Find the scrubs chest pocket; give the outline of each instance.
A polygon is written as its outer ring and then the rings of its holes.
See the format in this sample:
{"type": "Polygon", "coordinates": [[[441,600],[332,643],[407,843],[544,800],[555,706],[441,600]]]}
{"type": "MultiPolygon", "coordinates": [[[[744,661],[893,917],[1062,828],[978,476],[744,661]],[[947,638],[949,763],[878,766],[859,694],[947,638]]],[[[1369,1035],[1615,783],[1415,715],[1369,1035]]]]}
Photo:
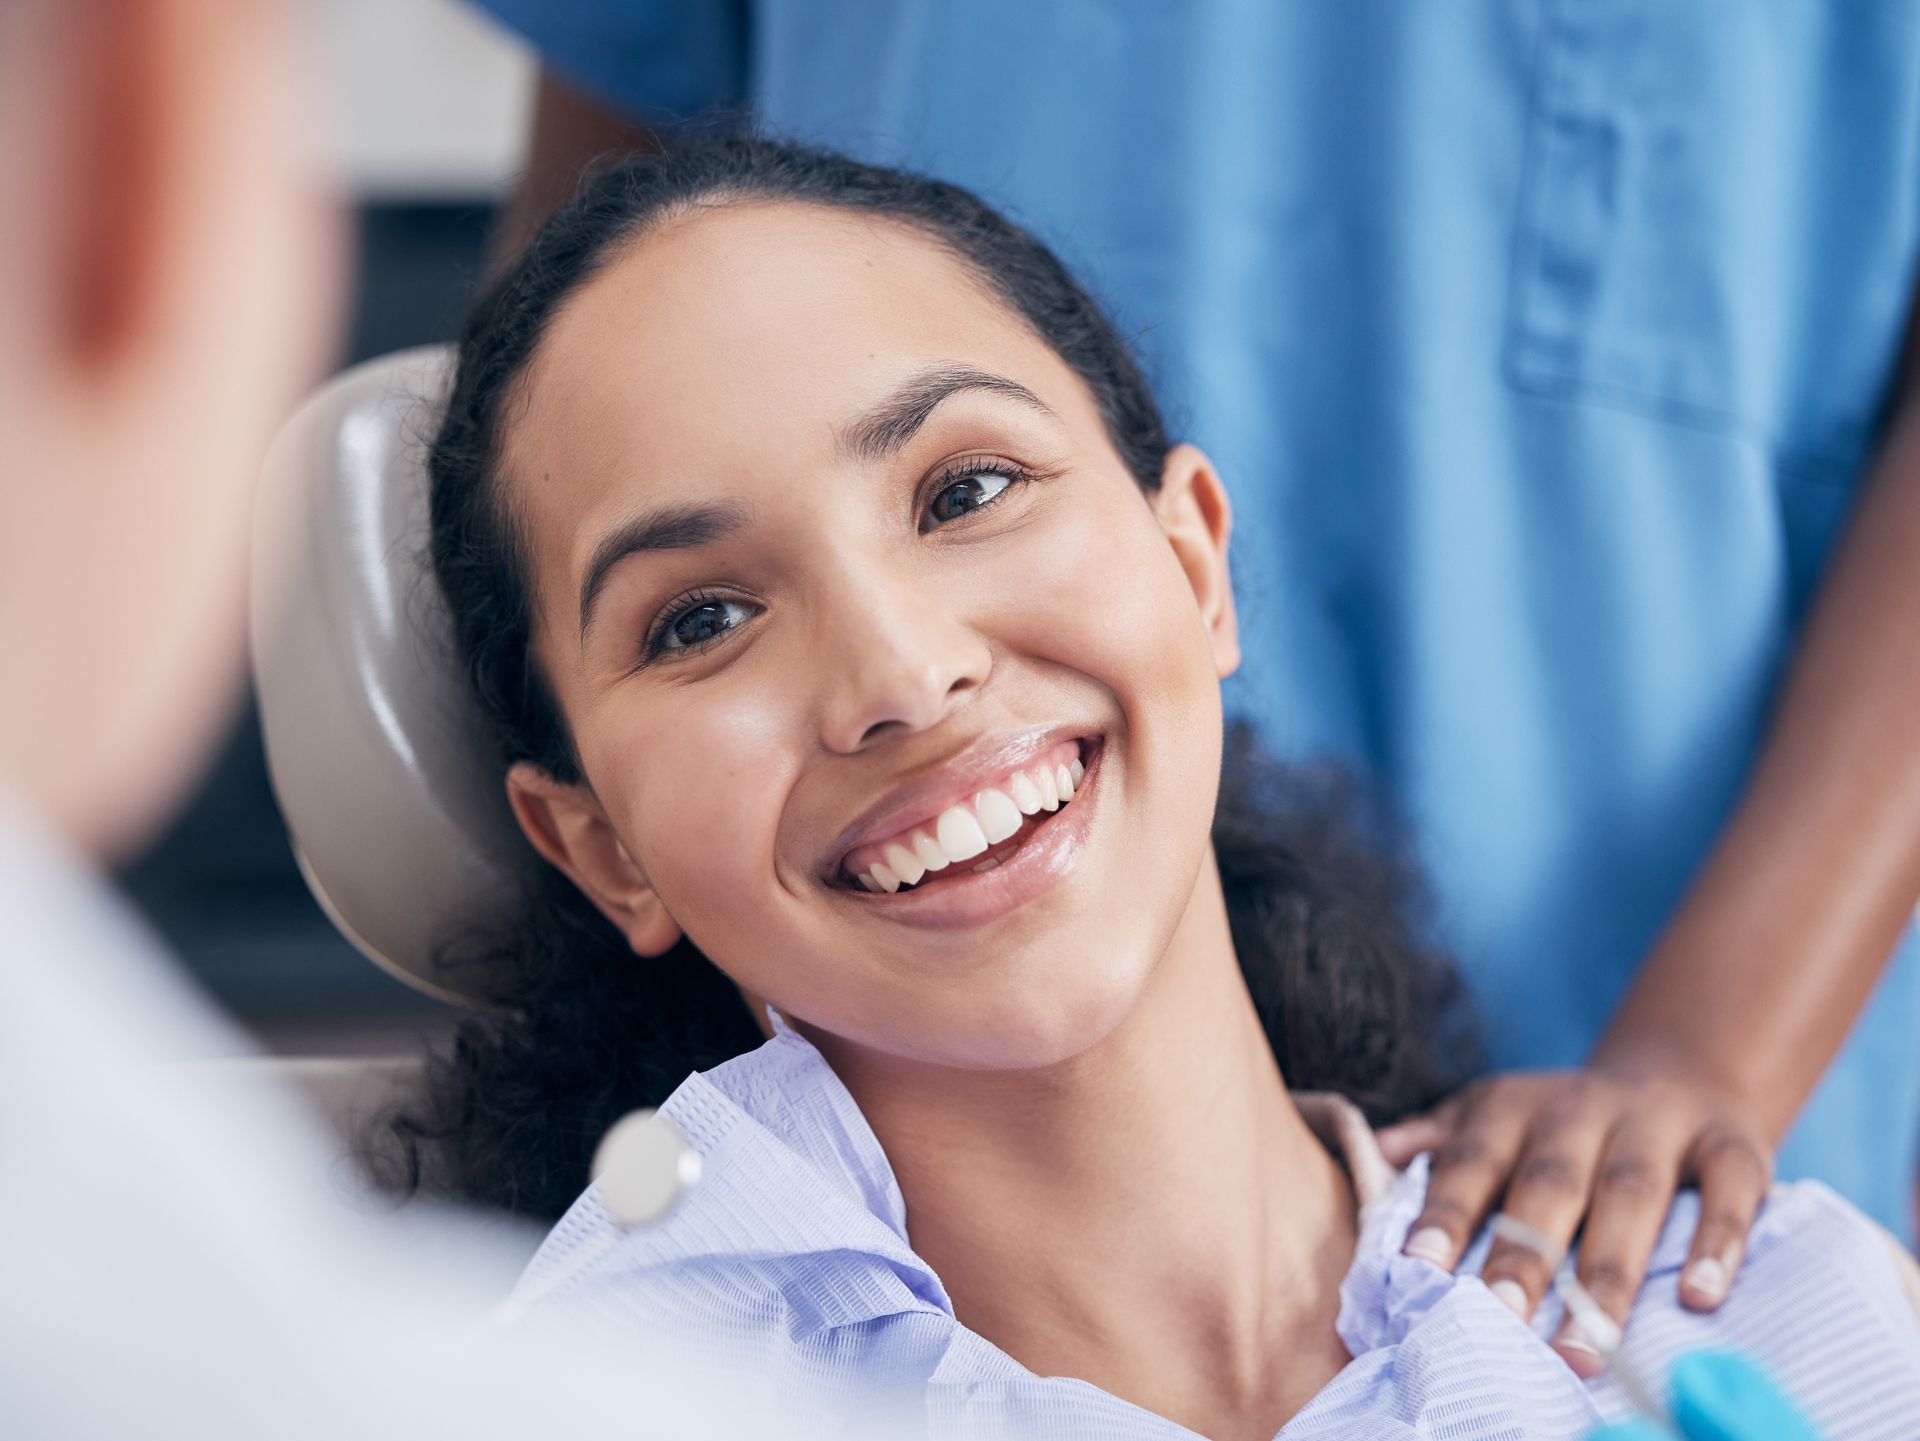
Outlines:
{"type": "Polygon", "coordinates": [[[1749,437],[1782,463],[1824,469],[1856,463],[1870,441],[1895,361],[1912,290],[1920,153],[1916,148],[1920,17],[1912,0],[1547,0],[1542,9],[1504,358],[1509,383],[1534,394],[1614,406],[1749,437]]]}

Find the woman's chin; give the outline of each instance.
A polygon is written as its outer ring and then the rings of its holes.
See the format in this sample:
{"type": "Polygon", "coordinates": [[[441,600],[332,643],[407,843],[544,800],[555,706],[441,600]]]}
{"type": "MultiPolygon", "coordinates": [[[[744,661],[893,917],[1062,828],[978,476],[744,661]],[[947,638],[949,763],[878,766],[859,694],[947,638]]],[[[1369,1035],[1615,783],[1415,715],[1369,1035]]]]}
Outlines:
{"type": "Polygon", "coordinates": [[[1069,997],[1058,987],[1027,991],[1002,1006],[978,1012],[939,1035],[924,1035],[916,1052],[926,1061],[962,1069],[990,1071],[1029,1071],[1064,1065],[1095,1049],[1121,1025],[1139,998],[1140,986],[1120,984],[1117,976],[1108,986],[1088,986],[1084,974],[1069,997]]]}

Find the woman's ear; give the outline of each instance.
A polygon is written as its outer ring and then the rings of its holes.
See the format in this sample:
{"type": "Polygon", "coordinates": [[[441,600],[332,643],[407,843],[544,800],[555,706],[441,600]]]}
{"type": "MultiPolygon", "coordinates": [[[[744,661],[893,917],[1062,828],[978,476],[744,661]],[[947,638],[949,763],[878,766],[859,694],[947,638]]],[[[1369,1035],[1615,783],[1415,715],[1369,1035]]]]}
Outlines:
{"type": "Polygon", "coordinates": [[[1211,643],[1218,677],[1225,678],[1237,670],[1241,655],[1227,556],[1231,525],[1231,506],[1223,484],[1207,456],[1194,445],[1182,443],[1170,449],[1164,462],[1161,485],[1151,502],[1193,590],[1211,643]]]}
{"type": "Polygon", "coordinates": [[[538,853],[568,877],[624,935],[633,951],[643,956],[659,956],[678,942],[683,933],[612,828],[596,797],[586,785],[561,783],[531,763],[519,762],[510,769],[506,782],[509,801],[520,827],[538,853]]]}

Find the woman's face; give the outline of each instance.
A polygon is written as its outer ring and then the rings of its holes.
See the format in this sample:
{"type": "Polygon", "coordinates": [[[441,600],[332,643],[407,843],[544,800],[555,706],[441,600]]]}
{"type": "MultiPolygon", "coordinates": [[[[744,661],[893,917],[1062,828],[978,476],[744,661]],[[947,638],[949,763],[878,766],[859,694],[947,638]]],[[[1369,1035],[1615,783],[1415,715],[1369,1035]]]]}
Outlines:
{"type": "Polygon", "coordinates": [[[1219,680],[1238,660],[1225,568],[1226,500],[1203,455],[1187,446],[1171,452],[1162,492],[1145,495],[1119,459],[1084,383],[940,245],[897,223],[809,206],[744,202],[694,213],[648,235],[578,291],[551,324],[508,419],[502,476],[533,567],[536,656],[575,740],[585,783],[564,787],[523,765],[509,779],[516,810],[536,845],[580,884],[646,959],[685,934],[736,982],[812,1028],[873,1051],[947,1065],[1017,1069],[1069,1058],[1109,1033],[1138,999],[1204,875],[1221,758],[1219,680]],[[1041,772],[1077,774],[1078,795],[1048,810],[1041,772]],[[917,886],[883,889],[933,859],[917,886]]]}

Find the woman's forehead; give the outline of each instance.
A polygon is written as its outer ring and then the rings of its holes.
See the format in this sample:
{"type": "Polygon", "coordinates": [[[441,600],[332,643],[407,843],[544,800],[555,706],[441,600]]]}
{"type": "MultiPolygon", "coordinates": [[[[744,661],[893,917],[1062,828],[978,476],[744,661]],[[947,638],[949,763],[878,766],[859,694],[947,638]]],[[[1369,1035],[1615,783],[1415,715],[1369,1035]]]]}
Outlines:
{"type": "Polygon", "coordinates": [[[703,491],[737,486],[739,479],[830,460],[843,425],[917,371],[962,365],[1015,380],[1064,412],[1077,406],[1092,414],[1091,400],[1062,361],[985,283],[937,241],[897,221],[812,206],[754,203],[722,206],[671,222],[627,249],[576,293],[555,318],[529,367],[524,395],[504,436],[505,470],[538,547],[557,506],[575,518],[609,505],[628,506],[651,490],[703,491]]]}
{"type": "Polygon", "coordinates": [[[631,246],[574,294],[551,324],[529,369],[528,390],[539,398],[527,418],[550,417],[559,434],[578,433],[582,421],[645,417],[647,431],[664,440],[684,419],[692,430],[724,416],[736,432],[742,420],[799,413],[817,416],[875,374],[923,362],[933,354],[999,358],[1046,348],[970,269],[930,236],[886,218],[791,203],[735,203],[671,221],[631,246]]]}

